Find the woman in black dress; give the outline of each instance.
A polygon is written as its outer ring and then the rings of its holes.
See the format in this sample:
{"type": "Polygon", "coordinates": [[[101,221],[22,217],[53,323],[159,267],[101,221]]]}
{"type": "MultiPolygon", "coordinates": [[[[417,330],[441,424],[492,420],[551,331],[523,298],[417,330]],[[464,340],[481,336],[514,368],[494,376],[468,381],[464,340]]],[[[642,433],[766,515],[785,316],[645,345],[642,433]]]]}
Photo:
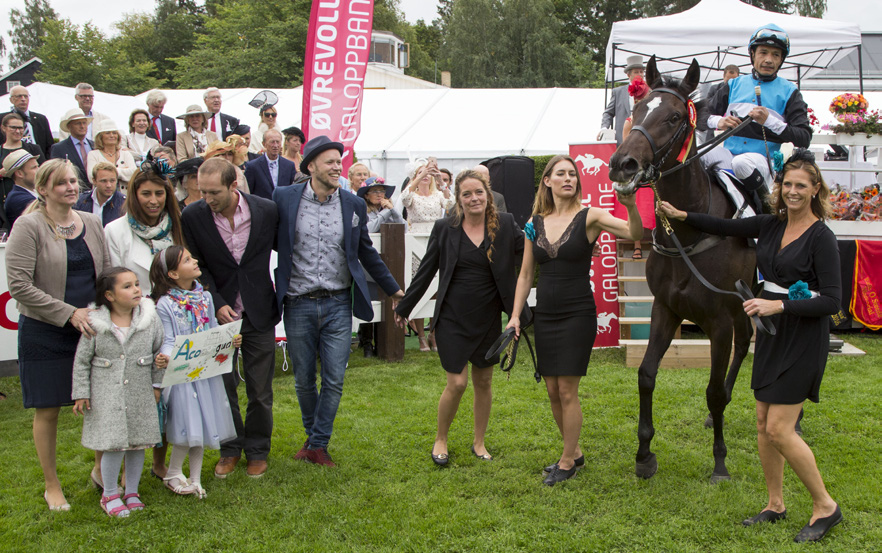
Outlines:
{"type": "Polygon", "coordinates": [[[468,382],[467,364],[472,363],[472,381],[474,388],[474,427],[473,454],[484,460],[492,459],[485,445],[485,434],[489,419],[492,398],[491,385],[493,366],[499,362],[498,357],[485,361],[485,355],[501,332],[501,311],[511,314],[515,287],[515,263],[524,249],[524,234],[517,226],[512,215],[496,212],[488,182],[481,174],[465,169],[456,178],[454,215],[436,221],[430,235],[426,253],[410,287],[395,309],[396,319],[402,327],[417,303],[425,294],[436,273],[441,270],[433,320],[441,363],[447,374],[447,382],[438,405],[438,428],[432,452],[432,461],[441,466],[448,464],[448,432],[468,382]]]}
{"type": "MultiPolygon", "coordinates": [[[[552,485],[572,477],[585,462],[578,443],[582,422],[582,413],[578,395],[579,382],[586,374],[596,333],[596,313],[590,279],[593,244],[603,230],[622,238],[637,240],[642,236],[643,230],[634,195],[619,196],[619,201],[627,208],[629,219],[625,221],[614,217],[605,210],[593,208],[583,209],[579,172],[574,161],[569,156],[559,155],[551,159],[544,170],[533,208],[533,217],[525,230],[532,247],[525,247],[514,305],[523,306],[533,283],[536,262],[541,266],[534,312],[534,329],[539,373],[544,377],[553,415],[564,442],[563,451],[558,462],[546,468],[545,485],[552,485]]],[[[511,318],[508,327],[514,327],[519,337],[521,322],[517,316],[511,318]]]]}
{"type": "Polygon", "coordinates": [[[829,349],[829,316],[838,312],[841,298],[841,280],[838,248],[835,236],[824,222],[829,213],[829,191],[811,152],[797,148],[777,177],[771,198],[773,214],[735,220],[720,219],[702,214],[685,213],[662,201],[660,212],[712,234],[757,238],[757,266],[766,280],[761,298],[744,302],[746,314],[770,317],[778,332],[773,336],[761,333],[757,335],[751,386],[756,398],[758,446],[769,498],[766,506],[760,513],[743,521],[744,526],[785,519],[786,513],[783,497],[783,470],[785,459],[812,495],[813,511],[810,521],[795,538],[797,542],[818,540],[844,518],[839,507],[826,490],[811,450],[794,429],[805,399],[819,402],[819,390],[829,349]]]}
{"type": "Polygon", "coordinates": [[[92,214],[73,210],[79,195],[79,184],[75,167],[68,160],[52,159],[43,164],[37,172],[35,187],[39,199],[17,220],[6,249],[6,268],[10,294],[17,301],[20,313],[18,333],[18,357],[24,408],[34,408],[33,436],[45,483],[44,499],[52,511],[70,510],[56,472],[56,441],[58,417],[61,406],[72,405],[72,376],[75,353],[81,334],[95,335],[88,318],[88,304],[95,299],[96,276],[110,266],[101,219],[92,214]]]}

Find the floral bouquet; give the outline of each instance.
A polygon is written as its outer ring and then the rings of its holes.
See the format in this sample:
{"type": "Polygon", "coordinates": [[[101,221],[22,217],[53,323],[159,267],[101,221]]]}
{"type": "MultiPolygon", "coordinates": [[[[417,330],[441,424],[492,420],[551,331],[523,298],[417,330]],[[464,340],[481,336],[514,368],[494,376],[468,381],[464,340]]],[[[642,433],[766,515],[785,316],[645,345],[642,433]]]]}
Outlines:
{"type": "Polygon", "coordinates": [[[864,116],[869,105],[867,100],[862,94],[852,93],[844,93],[834,98],[829,107],[830,112],[842,123],[860,123],[864,121],[864,116]]]}
{"type": "Polygon", "coordinates": [[[833,189],[829,198],[832,209],[831,220],[842,220],[875,221],[882,220],[882,196],[879,184],[872,184],[860,190],[850,192],[840,187],[833,189]]]}

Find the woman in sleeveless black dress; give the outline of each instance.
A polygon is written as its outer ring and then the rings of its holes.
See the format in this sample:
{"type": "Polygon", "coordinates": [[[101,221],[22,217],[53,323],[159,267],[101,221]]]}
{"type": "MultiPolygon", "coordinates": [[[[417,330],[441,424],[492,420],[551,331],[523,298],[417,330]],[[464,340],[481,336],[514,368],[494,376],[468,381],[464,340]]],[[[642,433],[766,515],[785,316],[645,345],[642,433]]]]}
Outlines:
{"type": "Polygon", "coordinates": [[[834,233],[823,223],[829,212],[829,191],[810,151],[797,149],[779,174],[771,198],[774,214],[736,220],[725,220],[701,214],[685,213],[662,201],[661,209],[667,216],[679,219],[708,233],[757,238],[757,266],[766,280],[762,297],[744,303],[746,314],[770,317],[777,330],[775,335],[758,334],[751,386],[756,398],[758,445],[769,497],[766,507],[758,514],[743,521],[744,526],[784,519],[786,514],[783,496],[783,470],[785,459],[813,496],[813,512],[810,521],[796,536],[796,541],[817,541],[844,518],[839,507],[826,490],[810,448],[794,430],[804,400],[819,401],[819,390],[829,349],[829,316],[840,311],[841,281],[838,247],[834,233]]]}
{"type": "Polygon", "coordinates": [[[474,437],[472,453],[483,460],[491,459],[484,442],[491,406],[491,385],[493,366],[499,362],[498,356],[487,360],[485,355],[501,332],[501,311],[511,313],[515,287],[515,264],[524,250],[524,236],[509,213],[496,213],[488,181],[477,172],[465,170],[456,177],[454,216],[435,222],[424,256],[412,283],[396,308],[396,319],[401,326],[426,292],[436,273],[440,273],[433,323],[442,367],[446,372],[447,382],[438,405],[438,428],[432,452],[432,461],[441,466],[448,464],[448,432],[468,382],[467,364],[471,363],[474,389],[474,437]]]}
{"type": "MultiPolygon", "coordinates": [[[[572,477],[584,461],[578,442],[582,421],[582,413],[578,395],[579,381],[586,373],[596,333],[596,313],[590,279],[593,244],[602,230],[623,238],[637,241],[642,235],[642,224],[633,195],[618,197],[622,204],[627,207],[629,219],[624,221],[601,209],[583,209],[581,205],[582,194],[578,168],[569,156],[558,155],[550,160],[543,173],[533,210],[533,217],[525,230],[532,244],[525,248],[515,299],[516,308],[523,305],[532,286],[536,262],[541,265],[534,314],[538,371],[545,379],[553,415],[564,440],[564,448],[558,462],[546,468],[545,485],[552,485],[572,477]]],[[[515,316],[508,323],[519,335],[521,321],[515,316]]]]}

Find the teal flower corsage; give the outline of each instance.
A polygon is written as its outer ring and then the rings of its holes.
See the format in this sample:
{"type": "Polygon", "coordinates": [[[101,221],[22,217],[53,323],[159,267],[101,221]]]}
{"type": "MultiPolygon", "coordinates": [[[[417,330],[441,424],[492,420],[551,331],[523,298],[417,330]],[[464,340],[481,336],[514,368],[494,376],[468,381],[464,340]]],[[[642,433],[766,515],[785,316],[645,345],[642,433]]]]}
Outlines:
{"type": "Polygon", "coordinates": [[[788,289],[788,300],[796,300],[811,299],[812,295],[806,283],[800,280],[799,280],[788,289]]]}
{"type": "Polygon", "coordinates": [[[524,231],[527,237],[531,241],[535,241],[536,233],[534,228],[532,222],[528,222],[524,227],[524,231]]]}
{"type": "Polygon", "coordinates": [[[772,154],[772,163],[775,173],[779,173],[783,170],[784,160],[784,155],[779,151],[777,151],[772,154]]]}

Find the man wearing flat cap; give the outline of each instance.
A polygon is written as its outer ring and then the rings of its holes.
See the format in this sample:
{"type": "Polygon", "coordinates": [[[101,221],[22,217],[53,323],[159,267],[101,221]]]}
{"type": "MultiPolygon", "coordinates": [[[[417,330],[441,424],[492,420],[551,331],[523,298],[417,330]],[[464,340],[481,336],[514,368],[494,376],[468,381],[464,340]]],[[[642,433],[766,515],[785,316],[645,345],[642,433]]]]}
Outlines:
{"type": "Polygon", "coordinates": [[[24,149],[20,149],[13,152],[4,158],[2,164],[2,175],[4,179],[11,179],[14,184],[6,197],[4,204],[4,213],[5,217],[4,228],[11,229],[15,221],[33,201],[37,199],[35,188],[36,173],[39,165],[36,157],[32,155],[24,149]]]}
{"type": "Polygon", "coordinates": [[[327,449],[341,396],[345,372],[350,352],[353,313],[360,320],[371,321],[373,314],[365,270],[386,294],[397,300],[404,294],[374,248],[368,235],[366,203],[354,194],[341,191],[339,180],[342,170],[343,145],[324,136],[317,136],[306,144],[300,169],[310,179],[288,186],[276,188],[272,196],[279,210],[278,265],[275,271],[277,301],[282,312],[295,379],[295,386],[307,440],[294,458],[325,466],[335,467],[327,449]],[[316,353],[322,357],[321,390],[316,387],[316,353]]]}
{"type": "MultiPolygon", "coordinates": [[[[613,128],[613,120],[615,120],[615,136],[617,145],[621,145],[624,122],[632,114],[634,99],[628,94],[628,85],[638,78],[643,78],[645,68],[641,55],[636,55],[627,57],[625,70],[629,83],[615,88],[612,92],[609,103],[603,113],[601,127],[605,129],[613,128]]],[[[602,140],[603,130],[598,136],[598,140],[602,140]]]]}
{"type": "Polygon", "coordinates": [[[50,152],[50,158],[57,159],[66,159],[72,162],[79,172],[78,176],[82,184],[88,182],[86,178],[86,170],[88,153],[94,149],[94,142],[86,136],[90,125],[92,121],[91,117],[86,116],[82,110],[75,108],[67,112],[59,124],[62,132],[69,133],[68,137],[53,145],[50,152]]]}

